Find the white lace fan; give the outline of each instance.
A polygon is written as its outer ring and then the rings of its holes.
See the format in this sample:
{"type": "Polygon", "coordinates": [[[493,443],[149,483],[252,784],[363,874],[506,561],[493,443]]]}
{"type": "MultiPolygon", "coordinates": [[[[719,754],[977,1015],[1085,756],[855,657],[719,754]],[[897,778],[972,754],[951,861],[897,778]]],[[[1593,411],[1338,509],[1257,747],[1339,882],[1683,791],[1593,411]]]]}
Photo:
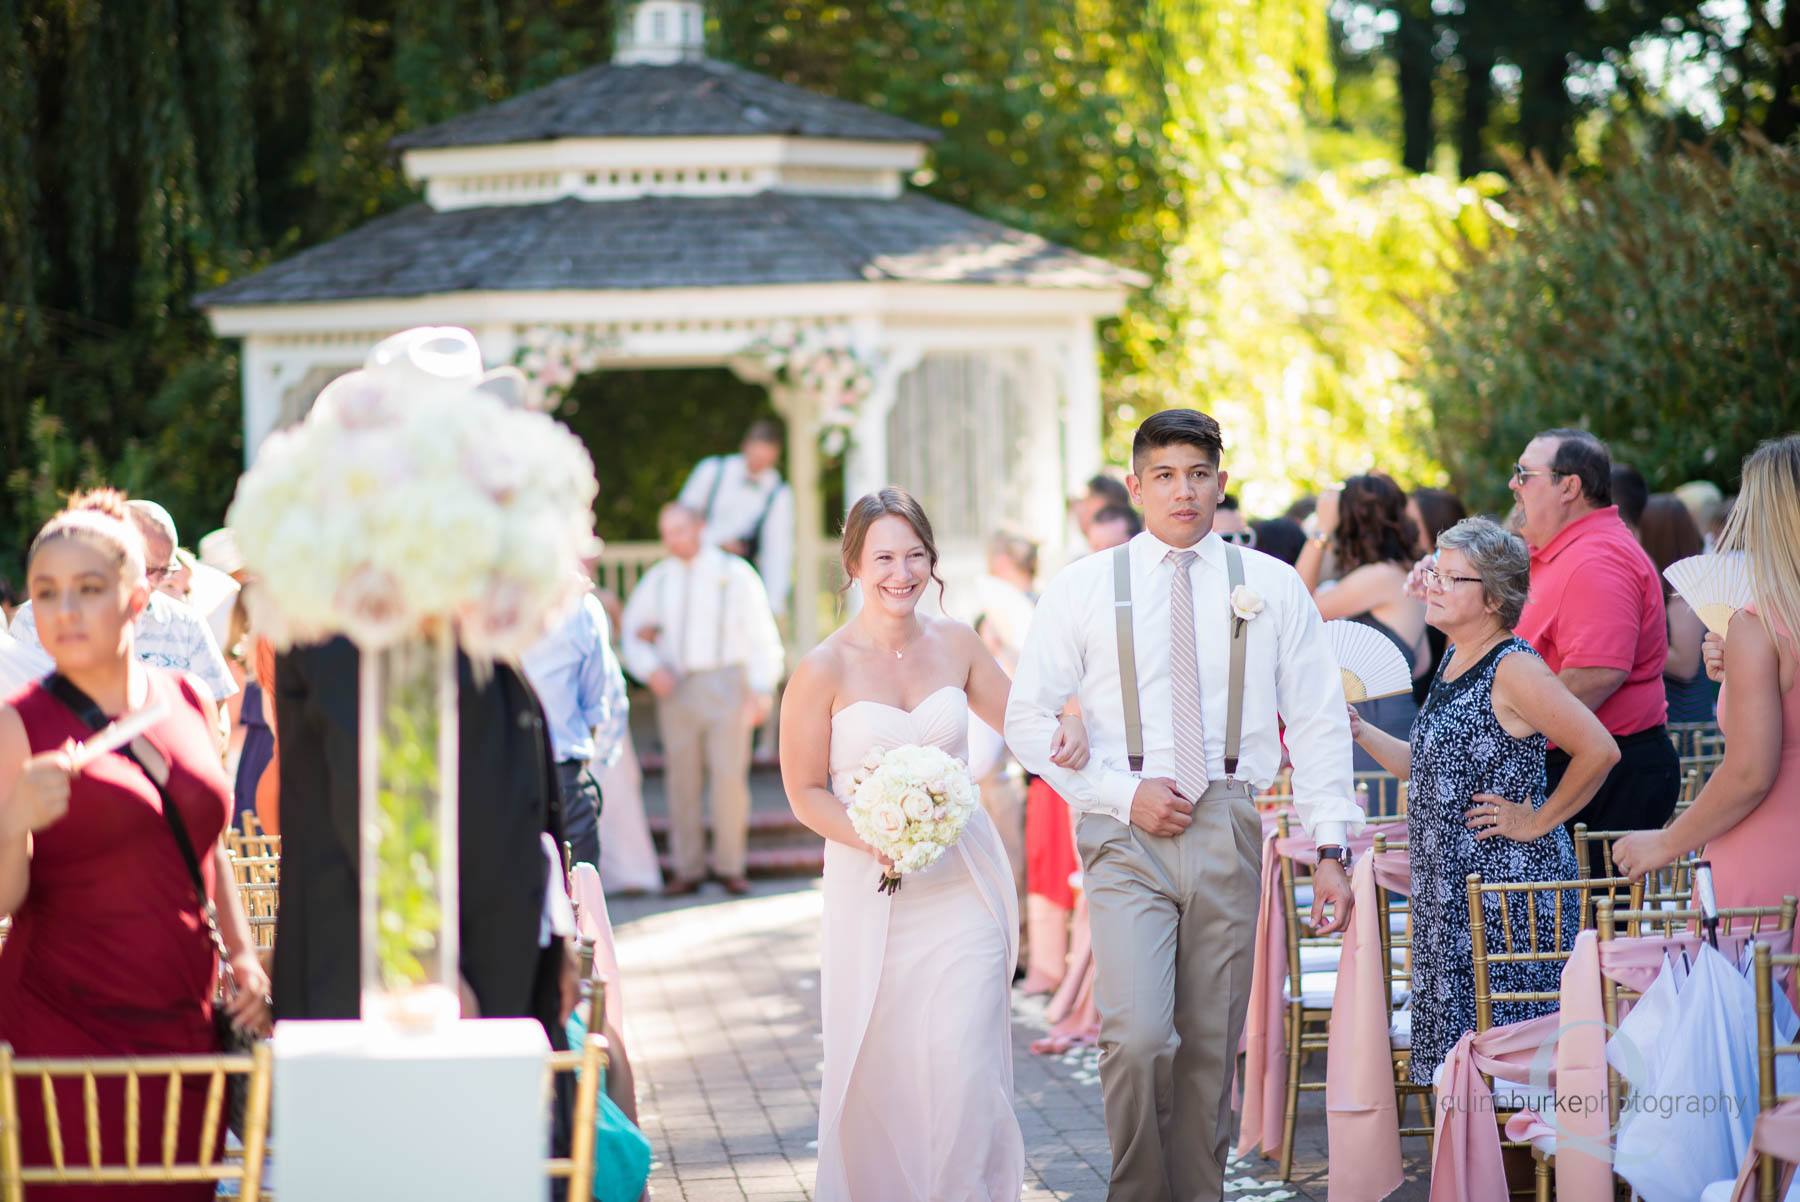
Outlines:
{"type": "Polygon", "coordinates": [[[1671,563],[1663,574],[1710,631],[1724,637],[1732,616],[1754,600],[1754,586],[1747,556],[1741,551],[1693,556],[1671,563]]]}
{"type": "Polygon", "coordinates": [[[1412,677],[1403,655],[1391,639],[1368,625],[1344,619],[1325,622],[1324,628],[1341,672],[1346,700],[1353,702],[1377,699],[1411,691],[1412,677]]]}

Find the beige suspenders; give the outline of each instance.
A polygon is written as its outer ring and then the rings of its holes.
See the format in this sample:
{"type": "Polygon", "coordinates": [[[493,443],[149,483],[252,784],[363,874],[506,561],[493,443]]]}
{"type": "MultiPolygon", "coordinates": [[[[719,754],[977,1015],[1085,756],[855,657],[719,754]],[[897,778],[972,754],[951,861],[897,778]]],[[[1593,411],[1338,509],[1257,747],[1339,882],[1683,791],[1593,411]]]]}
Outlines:
{"type": "MultiPolygon", "coordinates": [[[[1115,620],[1129,769],[1134,773],[1142,772],[1144,755],[1133,627],[1129,550],[1129,542],[1114,549],[1115,620]]],[[[1224,762],[1227,782],[1233,781],[1239,759],[1241,736],[1246,648],[1246,623],[1228,619],[1230,652],[1224,762]]],[[[1245,582],[1240,551],[1235,545],[1225,545],[1229,585],[1233,592],[1245,582]]]]}

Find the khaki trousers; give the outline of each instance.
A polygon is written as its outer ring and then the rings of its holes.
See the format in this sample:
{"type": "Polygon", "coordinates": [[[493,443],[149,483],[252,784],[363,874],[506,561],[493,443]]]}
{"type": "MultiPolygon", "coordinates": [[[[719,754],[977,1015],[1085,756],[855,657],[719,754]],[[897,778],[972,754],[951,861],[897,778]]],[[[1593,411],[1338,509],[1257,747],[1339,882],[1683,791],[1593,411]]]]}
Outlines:
{"type": "Polygon", "coordinates": [[[742,667],[732,667],[682,676],[670,696],[659,701],[657,715],[664,756],[675,877],[684,880],[698,880],[706,874],[706,822],[701,806],[702,787],[709,786],[714,870],[722,878],[744,877],[750,796],[748,780],[752,732],[746,711],[747,685],[742,667]]]}
{"type": "Polygon", "coordinates": [[[1222,1197],[1232,1115],[1230,1097],[1236,1053],[1248,1005],[1259,889],[1261,824],[1245,783],[1214,782],[1195,807],[1192,825],[1177,838],[1158,838],[1106,815],[1082,814],[1076,837],[1089,901],[1097,1003],[1101,1014],[1100,1065],[1106,1124],[1113,1157],[1109,1202],[1219,1202],[1222,1197]]]}

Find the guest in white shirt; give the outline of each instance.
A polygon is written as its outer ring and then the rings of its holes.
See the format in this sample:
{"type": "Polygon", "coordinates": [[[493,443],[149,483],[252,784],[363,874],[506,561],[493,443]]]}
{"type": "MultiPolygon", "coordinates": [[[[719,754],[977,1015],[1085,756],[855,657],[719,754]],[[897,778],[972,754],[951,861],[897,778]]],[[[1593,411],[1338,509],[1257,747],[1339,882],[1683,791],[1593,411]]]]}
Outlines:
{"type": "MultiPolygon", "coordinates": [[[[146,546],[147,578],[153,590],[134,627],[134,648],[137,658],[144,663],[194,675],[205,685],[218,705],[222,723],[225,719],[225,700],[238,692],[238,686],[205,619],[184,604],[159,591],[161,583],[181,567],[175,553],[178,545],[172,520],[160,505],[135,499],[127,503],[130,516],[143,537],[146,546]]],[[[41,651],[31,604],[28,600],[14,615],[8,632],[20,643],[41,651]]]]}
{"type": "Polygon", "coordinates": [[[604,797],[588,763],[596,757],[597,743],[603,741],[609,755],[625,732],[629,717],[622,672],[611,648],[609,623],[598,598],[589,591],[559,626],[545,634],[521,656],[521,666],[544,709],[553,748],[561,797],[564,834],[574,861],[598,865],[600,861],[598,818],[604,797]]]}
{"type": "Polygon", "coordinates": [[[678,497],[680,504],[703,515],[705,543],[748,560],[762,577],[773,613],[784,616],[791,591],[794,554],[795,523],[793,494],[777,469],[783,438],[780,426],[772,421],[757,421],[747,431],[738,454],[707,457],[697,464],[678,497]]]}
{"type": "Polygon", "coordinates": [[[692,894],[705,870],[705,824],[701,808],[702,786],[710,784],[714,872],[730,894],[745,893],[751,731],[768,717],[784,663],[784,651],[763,583],[744,560],[702,542],[702,515],[678,503],[663,507],[658,527],[669,556],[648,570],[626,601],[621,652],[627,670],[656,694],[670,813],[674,876],[664,893],[692,894]]]}
{"type": "MultiPolygon", "coordinates": [[[[1101,1078],[1113,1162],[1109,1198],[1116,1202],[1223,1197],[1235,1055],[1247,1008],[1259,890],[1261,824],[1251,798],[1270,784],[1282,759],[1281,720],[1294,764],[1295,809],[1323,855],[1341,856],[1346,835],[1364,818],[1353,797],[1349,732],[1340,676],[1309,593],[1292,567],[1252,550],[1226,546],[1212,527],[1226,484],[1219,425],[1195,410],[1154,414],[1136,433],[1129,487],[1148,529],[1120,548],[1076,561],[1053,580],[1038,604],[1010,697],[1005,733],[1015,753],[1081,812],[1076,835],[1089,902],[1101,1026],[1101,1078]],[[1092,745],[1092,758],[1081,772],[1059,768],[1042,753],[1069,698],[1077,697],[1092,745]],[[1130,763],[1119,626],[1133,630],[1131,663],[1141,710],[1141,763],[1130,763]],[[1230,680],[1234,636],[1242,632],[1242,688],[1234,707],[1230,680]],[[1120,555],[1128,572],[1130,609],[1121,623],[1115,606],[1120,555]],[[1228,746],[1234,708],[1240,712],[1240,745],[1228,746]]],[[[1349,921],[1350,889],[1341,860],[1321,859],[1312,922],[1322,932],[1338,931],[1349,921]]]]}

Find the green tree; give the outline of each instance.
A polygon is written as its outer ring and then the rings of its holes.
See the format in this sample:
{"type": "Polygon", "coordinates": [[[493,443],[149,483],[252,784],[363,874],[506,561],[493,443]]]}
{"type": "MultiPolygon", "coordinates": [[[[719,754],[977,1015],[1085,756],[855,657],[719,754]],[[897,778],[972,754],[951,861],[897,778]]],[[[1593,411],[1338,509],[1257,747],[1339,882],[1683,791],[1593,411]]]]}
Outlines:
{"type": "Polygon", "coordinates": [[[1800,160],[1800,150],[1751,144],[1725,160],[1699,150],[1625,162],[1603,177],[1570,179],[1522,166],[1507,201],[1509,215],[1485,248],[1470,243],[1449,287],[1421,309],[1430,330],[1417,359],[1416,378],[1427,399],[1431,423],[1421,433],[1449,471],[1455,487],[1476,506],[1505,508],[1505,464],[1539,429],[1584,425],[1609,442],[1617,459],[1636,465],[1653,488],[1666,489],[1692,478],[1709,478],[1729,489],[1741,459],[1758,441],[1800,426],[1800,160]]]}

